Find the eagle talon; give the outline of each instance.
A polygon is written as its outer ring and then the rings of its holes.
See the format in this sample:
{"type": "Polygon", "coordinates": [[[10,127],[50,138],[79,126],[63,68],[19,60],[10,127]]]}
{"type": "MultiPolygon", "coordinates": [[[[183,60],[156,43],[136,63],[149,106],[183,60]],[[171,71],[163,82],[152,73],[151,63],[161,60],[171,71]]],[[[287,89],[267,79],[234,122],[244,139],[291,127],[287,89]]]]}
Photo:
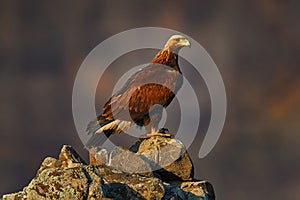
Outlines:
{"type": "Polygon", "coordinates": [[[172,138],[173,136],[172,134],[168,133],[154,132],[152,133],[148,133],[140,137],[140,139],[148,139],[152,137],[158,136],[168,138],[172,138]]]}

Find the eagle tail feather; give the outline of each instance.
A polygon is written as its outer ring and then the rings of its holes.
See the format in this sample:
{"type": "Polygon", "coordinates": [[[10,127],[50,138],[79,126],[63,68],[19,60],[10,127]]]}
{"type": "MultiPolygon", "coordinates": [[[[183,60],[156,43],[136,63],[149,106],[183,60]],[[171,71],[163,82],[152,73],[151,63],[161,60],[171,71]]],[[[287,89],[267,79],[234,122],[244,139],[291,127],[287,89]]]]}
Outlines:
{"type": "Polygon", "coordinates": [[[92,134],[92,135],[89,139],[85,145],[87,148],[94,147],[102,146],[109,136],[115,133],[119,133],[130,128],[131,124],[131,122],[130,121],[116,120],[104,120],[102,116],[101,116],[96,120],[94,120],[89,123],[86,130],[88,134],[92,134]]]}
{"type": "Polygon", "coordinates": [[[113,130],[117,133],[120,133],[123,129],[128,130],[130,127],[131,123],[132,122],[128,121],[119,120],[118,119],[113,121],[109,123],[108,123],[97,130],[95,133],[101,133],[107,130],[113,130]]]}

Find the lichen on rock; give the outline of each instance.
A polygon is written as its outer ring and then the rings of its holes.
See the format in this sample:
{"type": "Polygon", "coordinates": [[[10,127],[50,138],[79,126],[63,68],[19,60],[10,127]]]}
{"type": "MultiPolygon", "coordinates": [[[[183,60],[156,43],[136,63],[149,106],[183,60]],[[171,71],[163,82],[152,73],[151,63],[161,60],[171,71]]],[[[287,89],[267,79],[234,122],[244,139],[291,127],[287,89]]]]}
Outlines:
{"type": "Polygon", "coordinates": [[[157,174],[165,181],[169,181],[180,180],[178,181],[192,180],[193,170],[193,165],[184,145],[177,139],[161,137],[152,137],[139,143],[139,147],[138,148],[137,153],[146,159],[151,166],[153,171],[157,174]]]}
{"type": "Polygon", "coordinates": [[[142,141],[138,141],[130,150],[124,148],[118,147],[112,151],[109,156],[107,150],[99,149],[94,149],[94,151],[90,151],[90,164],[87,164],[71,146],[65,145],[63,146],[58,159],[50,157],[45,158],[40,167],[36,175],[26,187],[20,192],[9,194],[3,196],[3,200],[48,199],[152,199],[198,199],[208,200],[215,199],[214,192],[211,184],[205,181],[201,181],[193,180],[192,174],[193,166],[184,146],[180,141],[170,138],[154,137],[142,141]],[[158,166],[161,168],[152,173],[153,169],[158,166]]]}

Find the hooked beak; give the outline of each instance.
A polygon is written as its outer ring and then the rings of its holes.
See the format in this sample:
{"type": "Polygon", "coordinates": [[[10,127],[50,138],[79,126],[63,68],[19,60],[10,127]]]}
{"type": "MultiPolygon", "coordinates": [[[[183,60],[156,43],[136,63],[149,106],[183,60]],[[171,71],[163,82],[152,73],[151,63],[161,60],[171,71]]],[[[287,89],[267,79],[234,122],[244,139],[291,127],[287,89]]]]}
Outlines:
{"type": "Polygon", "coordinates": [[[185,39],[181,39],[179,43],[181,45],[179,46],[184,46],[191,47],[191,45],[188,39],[184,38],[185,39]]]}

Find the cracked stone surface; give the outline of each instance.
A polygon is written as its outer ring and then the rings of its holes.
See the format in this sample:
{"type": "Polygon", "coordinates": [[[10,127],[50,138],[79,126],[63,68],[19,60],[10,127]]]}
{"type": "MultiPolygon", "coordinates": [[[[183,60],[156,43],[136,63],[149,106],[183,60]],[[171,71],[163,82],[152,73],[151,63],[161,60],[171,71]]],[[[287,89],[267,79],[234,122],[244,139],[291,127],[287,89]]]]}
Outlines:
{"type": "Polygon", "coordinates": [[[138,149],[137,154],[141,155],[148,161],[154,172],[158,175],[165,181],[177,181],[175,180],[181,181],[192,180],[193,173],[193,165],[191,160],[186,150],[184,145],[179,140],[170,138],[158,137],[152,137],[148,139],[138,143],[140,145],[133,145],[135,149],[138,149]]]}
{"type": "MultiPolygon", "coordinates": [[[[145,140],[135,146],[136,150],[141,152],[131,157],[133,152],[123,148],[118,148],[113,151],[108,158],[108,153],[104,150],[95,151],[93,160],[91,164],[87,164],[71,146],[65,144],[62,148],[58,159],[50,157],[45,158],[35,176],[25,188],[20,192],[4,195],[2,200],[45,199],[104,199],[166,199],[164,200],[173,199],[199,199],[208,200],[215,199],[213,188],[211,184],[205,181],[190,180],[188,181],[182,179],[191,179],[190,172],[179,172],[176,174],[182,176],[176,181],[172,181],[164,176],[144,173],[135,173],[141,166],[151,170],[151,166],[144,161],[140,156],[143,152],[145,154],[151,150],[146,144],[142,144],[145,140]],[[124,173],[124,169],[131,169],[124,173]],[[113,163],[114,166],[108,166],[113,163]],[[179,174],[185,174],[185,177],[179,174]]],[[[155,145],[150,137],[148,144],[153,146],[168,143],[172,144],[177,141],[163,140],[171,138],[160,138],[155,140],[155,145]]],[[[181,147],[175,151],[170,153],[172,156],[177,155],[179,151],[186,151],[181,147]]],[[[178,159],[185,159],[182,154],[178,159]]],[[[165,148],[166,152],[173,150],[165,148]]],[[[183,168],[175,168],[178,170],[183,170],[183,168]]],[[[165,159],[162,155],[160,159],[165,159]]]]}

